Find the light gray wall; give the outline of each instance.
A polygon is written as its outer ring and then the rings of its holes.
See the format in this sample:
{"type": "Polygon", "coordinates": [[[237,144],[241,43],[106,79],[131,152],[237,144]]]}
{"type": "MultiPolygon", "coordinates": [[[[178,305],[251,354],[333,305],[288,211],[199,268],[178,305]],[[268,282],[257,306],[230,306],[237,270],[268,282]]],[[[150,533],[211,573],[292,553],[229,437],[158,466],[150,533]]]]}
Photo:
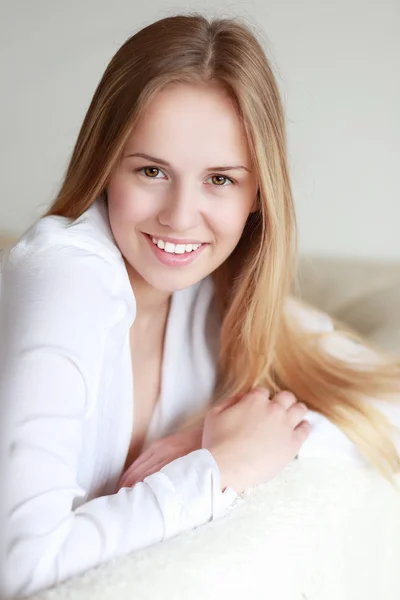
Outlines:
{"type": "Polygon", "coordinates": [[[139,2],[135,0],[94,0],[62,2],[58,0],[1,0],[0,36],[1,76],[0,115],[0,173],[2,187],[0,205],[0,233],[20,233],[45,210],[57,189],[81,123],[95,88],[109,60],[126,38],[151,21],[172,14],[193,9],[217,16],[243,15],[262,32],[266,49],[275,66],[287,113],[290,164],[299,224],[301,252],[325,255],[400,259],[399,141],[400,137],[400,4],[398,0],[267,0],[224,2],[201,0],[139,2]]]}

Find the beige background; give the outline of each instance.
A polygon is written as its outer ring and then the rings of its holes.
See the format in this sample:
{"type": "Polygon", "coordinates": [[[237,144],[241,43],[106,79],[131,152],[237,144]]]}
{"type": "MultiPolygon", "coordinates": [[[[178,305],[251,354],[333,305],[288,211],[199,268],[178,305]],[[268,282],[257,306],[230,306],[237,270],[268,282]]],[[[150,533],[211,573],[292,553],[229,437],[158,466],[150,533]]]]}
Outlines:
{"type": "Polygon", "coordinates": [[[187,0],[142,2],[135,0],[94,0],[63,2],[56,0],[43,0],[15,2],[5,0],[1,3],[0,42],[2,93],[0,97],[0,174],[2,185],[0,208],[0,232],[19,234],[45,210],[55,193],[92,94],[109,60],[126,38],[144,25],[164,16],[192,9],[219,16],[242,15],[262,32],[264,45],[275,66],[287,113],[290,164],[300,230],[301,253],[351,257],[400,259],[400,237],[397,230],[400,222],[400,204],[398,179],[400,127],[399,107],[400,103],[400,3],[396,0],[265,0],[228,2],[187,0]]]}

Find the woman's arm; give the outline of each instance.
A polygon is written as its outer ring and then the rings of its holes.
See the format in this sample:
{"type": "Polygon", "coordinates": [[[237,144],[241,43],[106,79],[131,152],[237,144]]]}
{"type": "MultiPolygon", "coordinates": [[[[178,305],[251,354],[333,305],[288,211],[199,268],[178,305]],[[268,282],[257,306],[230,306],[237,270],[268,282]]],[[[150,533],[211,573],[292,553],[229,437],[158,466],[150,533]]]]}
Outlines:
{"type": "Polygon", "coordinates": [[[77,463],[85,459],[81,456],[83,423],[89,409],[96,410],[96,385],[101,371],[104,343],[121,302],[111,294],[116,267],[92,252],[59,245],[32,253],[15,247],[1,276],[0,327],[0,395],[1,419],[4,433],[2,487],[4,494],[2,509],[4,555],[0,568],[0,595],[7,597],[24,596],[53,585],[112,558],[161,541],[198,526],[221,515],[234,499],[233,493],[222,495],[217,464],[207,449],[201,449],[175,460],[133,487],[120,489],[117,494],[93,499],[73,510],[74,500],[87,494],[77,481],[77,463]]]}
{"type": "Polygon", "coordinates": [[[202,441],[204,422],[199,426],[193,427],[184,431],[178,431],[165,437],[152,442],[148,448],[142,452],[138,458],[132,462],[122,474],[117,485],[117,490],[123,487],[131,486],[138,482],[143,481],[145,477],[150,475],[158,471],[163,467],[174,460],[189,453],[202,448],[202,441]]]}

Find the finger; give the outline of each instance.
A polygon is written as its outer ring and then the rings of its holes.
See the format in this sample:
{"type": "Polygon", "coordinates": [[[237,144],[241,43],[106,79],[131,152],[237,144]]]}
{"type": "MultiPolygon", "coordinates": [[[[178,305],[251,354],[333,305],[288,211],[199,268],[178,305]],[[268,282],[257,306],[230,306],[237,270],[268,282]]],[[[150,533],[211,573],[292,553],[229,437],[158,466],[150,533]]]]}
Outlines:
{"type": "Polygon", "coordinates": [[[307,406],[303,403],[297,402],[291,406],[287,412],[288,416],[289,416],[290,422],[293,428],[297,427],[299,423],[303,420],[308,411],[307,406]]]}
{"type": "Polygon", "coordinates": [[[125,473],[123,478],[120,479],[119,487],[130,487],[139,481],[143,480],[143,477],[150,473],[150,471],[154,468],[154,464],[159,464],[157,463],[150,463],[142,466],[138,468],[131,468],[125,473]]]}
{"type": "Polygon", "coordinates": [[[134,482],[139,481],[144,477],[151,473],[156,472],[159,468],[199,447],[197,430],[190,430],[186,432],[179,432],[153,442],[151,446],[130,465],[122,475],[119,482],[119,487],[130,487],[134,482]]]}
{"type": "Polygon", "coordinates": [[[130,474],[122,480],[122,478],[118,485],[118,489],[124,488],[127,487],[131,487],[137,482],[138,478],[137,473],[135,472],[131,474],[130,474]]]}
{"type": "Polygon", "coordinates": [[[131,473],[129,477],[125,480],[123,487],[130,487],[134,486],[137,482],[143,481],[144,477],[151,474],[151,468],[146,471],[142,469],[137,470],[139,471],[135,471],[131,473]]]}
{"type": "Polygon", "coordinates": [[[117,491],[122,488],[125,487],[129,487],[128,483],[129,479],[128,481],[127,477],[124,476],[122,477],[121,477],[117,484],[117,491]]]}
{"type": "Polygon", "coordinates": [[[130,464],[130,465],[122,474],[119,481],[119,485],[125,487],[127,481],[130,481],[132,477],[137,473],[138,469],[142,469],[143,465],[147,465],[150,462],[154,461],[154,449],[150,447],[146,451],[130,464]]]}
{"type": "Polygon", "coordinates": [[[129,468],[131,468],[134,464],[137,468],[139,466],[150,459],[155,454],[156,448],[154,447],[155,442],[150,446],[139,455],[131,464],[129,468]]]}
{"type": "Polygon", "coordinates": [[[232,406],[238,402],[243,396],[245,394],[240,394],[236,396],[232,396],[212,406],[213,411],[217,413],[221,412],[230,406],[232,406]]]}
{"type": "Polygon", "coordinates": [[[137,480],[138,477],[141,473],[149,471],[153,466],[159,462],[160,458],[153,454],[145,460],[141,460],[140,464],[136,464],[136,460],[126,472],[126,478],[129,483],[133,479],[137,480]]]}
{"type": "Polygon", "coordinates": [[[312,427],[310,423],[306,420],[304,420],[299,423],[299,425],[294,429],[294,433],[296,437],[298,442],[303,443],[307,438],[311,432],[312,427]]]}
{"type": "Polygon", "coordinates": [[[138,467],[135,462],[121,475],[118,485],[120,486],[118,487],[125,487],[130,485],[130,481],[135,477],[138,471],[141,467],[140,466],[138,467]]]}
{"type": "Polygon", "coordinates": [[[265,387],[260,386],[256,386],[258,387],[253,388],[250,393],[249,395],[261,395],[268,400],[270,399],[270,395],[271,393],[269,389],[265,387]]]}
{"type": "Polygon", "coordinates": [[[130,482],[132,475],[137,479],[138,473],[146,473],[160,463],[166,464],[171,461],[200,447],[199,433],[203,429],[197,428],[182,432],[178,432],[152,442],[151,446],[138,457],[128,468],[125,473],[130,482]]]}
{"type": "Polygon", "coordinates": [[[130,486],[130,482],[135,476],[137,472],[137,468],[132,468],[133,466],[132,465],[122,474],[118,483],[118,487],[128,487],[130,486]]]}
{"type": "Polygon", "coordinates": [[[175,456],[171,458],[163,457],[163,460],[159,460],[132,472],[132,473],[125,483],[124,487],[130,487],[134,485],[139,482],[143,482],[145,478],[161,470],[161,468],[168,464],[177,457],[175,456]]]}
{"type": "Polygon", "coordinates": [[[147,470],[143,470],[143,471],[139,476],[138,481],[144,481],[145,478],[157,472],[161,471],[162,468],[174,460],[179,457],[175,457],[173,458],[164,460],[154,464],[147,470]]]}
{"type": "Polygon", "coordinates": [[[146,460],[144,460],[139,464],[133,463],[131,474],[134,474],[135,478],[144,473],[145,477],[150,471],[155,472],[159,466],[163,466],[176,459],[192,451],[191,447],[189,447],[187,443],[186,446],[174,444],[171,442],[159,446],[157,452],[153,452],[146,460]]]}
{"type": "Polygon", "coordinates": [[[286,391],[279,392],[273,397],[272,401],[277,402],[284,408],[287,410],[294,405],[297,401],[297,400],[294,394],[290,392],[285,390],[286,391]]]}

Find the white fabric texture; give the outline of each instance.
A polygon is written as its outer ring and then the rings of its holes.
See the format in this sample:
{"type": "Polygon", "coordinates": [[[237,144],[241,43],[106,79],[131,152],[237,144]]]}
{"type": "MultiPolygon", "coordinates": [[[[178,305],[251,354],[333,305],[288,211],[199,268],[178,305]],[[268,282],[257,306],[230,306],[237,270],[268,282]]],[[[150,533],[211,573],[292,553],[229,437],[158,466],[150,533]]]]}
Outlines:
{"type": "MultiPolygon", "coordinates": [[[[8,453],[2,482],[5,495],[5,558],[2,562],[1,590],[6,596],[25,595],[59,582],[88,568],[130,551],[156,543],[222,515],[238,494],[230,488],[221,493],[218,467],[209,450],[200,449],[172,462],[133,487],[114,491],[128,453],[133,415],[133,380],[130,361],[129,330],[135,316],[135,301],[122,258],[107,228],[105,206],[98,203],[71,226],[65,218],[53,217],[43,219],[30,228],[15,247],[6,249],[2,256],[0,319],[2,358],[0,365],[0,400],[8,453]]],[[[204,323],[211,294],[206,282],[174,295],[167,328],[162,392],[146,438],[145,447],[155,438],[164,436],[190,412],[210,399],[213,381],[209,368],[210,360],[200,358],[209,351],[199,325],[204,323]]]]}
{"type": "MultiPolygon", "coordinates": [[[[130,358],[129,331],[136,314],[135,301],[122,257],[113,237],[102,197],[74,223],[62,217],[47,217],[34,224],[13,247],[9,247],[1,254],[0,303],[0,406],[7,453],[3,485],[5,496],[5,559],[2,563],[1,590],[5,596],[26,595],[59,583],[107,561],[153,545],[225,515],[237,497],[235,490],[220,491],[218,466],[209,451],[202,449],[176,460],[135,486],[114,492],[128,452],[133,414],[133,381],[130,358]]],[[[187,415],[208,404],[215,378],[215,335],[212,280],[208,278],[197,285],[173,294],[165,341],[161,394],[152,417],[144,447],[173,431],[187,415]]],[[[348,438],[325,418],[309,410],[313,431],[299,453],[300,459],[322,457],[363,465],[364,461],[348,438]]],[[[288,305],[308,328],[332,332],[332,350],[352,359],[353,350],[334,334],[329,317],[320,312],[300,311],[294,301],[288,305]]],[[[400,423],[399,413],[391,409],[392,420],[400,423]]]]}
{"type": "Polygon", "coordinates": [[[227,598],[233,600],[398,600],[400,587],[400,479],[397,491],[393,489],[371,469],[333,459],[306,458],[292,461],[284,471],[270,482],[244,492],[229,509],[225,517],[157,545],[143,549],[93,569],[51,590],[34,595],[33,600],[219,600],[227,598]]]}

